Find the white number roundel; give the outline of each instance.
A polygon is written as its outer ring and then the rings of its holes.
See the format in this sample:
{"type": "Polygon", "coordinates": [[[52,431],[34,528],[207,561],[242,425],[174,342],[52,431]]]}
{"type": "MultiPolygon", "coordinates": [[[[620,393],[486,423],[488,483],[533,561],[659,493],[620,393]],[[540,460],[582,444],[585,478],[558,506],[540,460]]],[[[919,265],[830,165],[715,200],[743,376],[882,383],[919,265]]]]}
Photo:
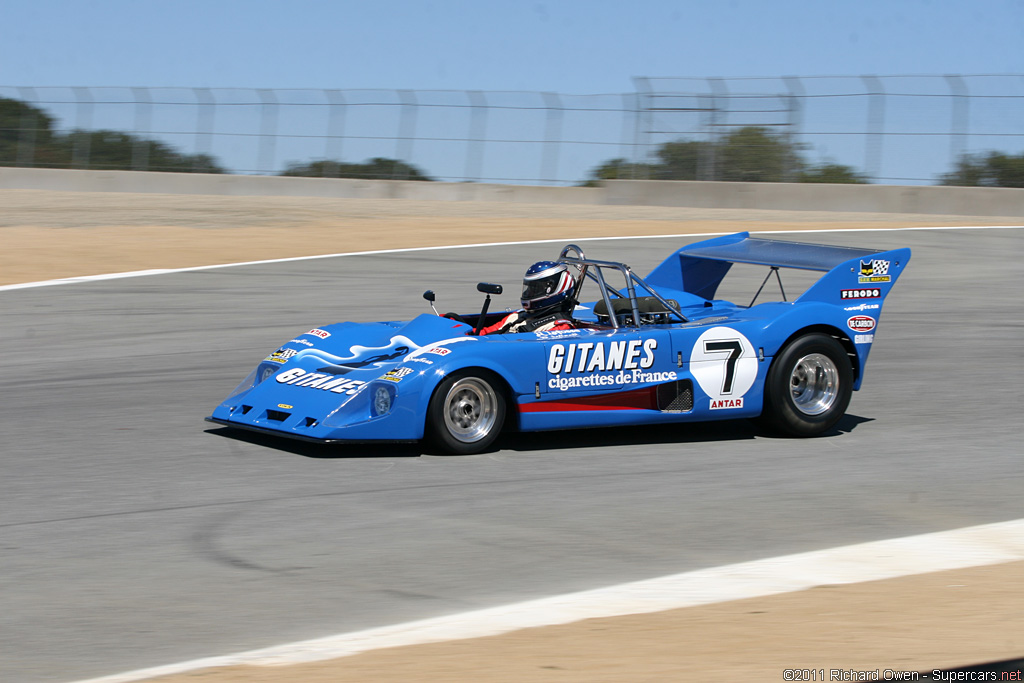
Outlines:
{"type": "Polygon", "coordinates": [[[737,398],[742,397],[752,386],[757,376],[758,362],[753,346],[747,338],[737,331],[726,327],[713,327],[701,334],[694,345],[690,355],[691,372],[704,392],[714,399],[737,398]]]}

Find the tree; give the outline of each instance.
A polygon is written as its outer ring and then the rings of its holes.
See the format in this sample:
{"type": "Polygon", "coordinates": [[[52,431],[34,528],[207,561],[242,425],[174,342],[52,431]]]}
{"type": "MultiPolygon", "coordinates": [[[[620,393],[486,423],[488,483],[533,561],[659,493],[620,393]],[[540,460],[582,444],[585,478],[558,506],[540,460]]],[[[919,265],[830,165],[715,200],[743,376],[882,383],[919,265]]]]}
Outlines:
{"type": "Polygon", "coordinates": [[[750,182],[784,182],[793,180],[804,166],[795,146],[788,139],[771,134],[767,128],[759,126],[749,126],[742,128],[727,136],[721,144],[717,156],[720,161],[720,171],[717,171],[718,180],[750,182]]]}
{"type": "Polygon", "coordinates": [[[18,100],[0,97],[0,166],[13,166],[40,158],[53,157],[53,127],[54,119],[43,110],[18,100]]]}
{"type": "Polygon", "coordinates": [[[376,157],[362,163],[349,163],[338,161],[326,160],[304,163],[291,163],[281,176],[344,178],[383,179],[429,181],[433,180],[417,168],[402,161],[386,158],[376,157]]]}
{"type": "Polygon", "coordinates": [[[964,154],[958,160],[954,171],[939,177],[942,185],[1024,188],[1024,153],[1017,155],[1009,155],[999,152],[991,151],[986,154],[964,154]]]}
{"type": "Polygon", "coordinates": [[[597,180],[624,178],[644,178],[668,180],[707,180],[761,182],[806,182],[863,183],[867,180],[851,168],[840,164],[828,163],[809,167],[800,155],[800,147],[787,137],[773,134],[769,128],[761,126],[744,126],[714,142],[687,140],[670,141],[660,146],[656,152],[657,162],[648,164],[632,164],[623,159],[614,159],[603,164],[590,172],[591,179],[586,184],[595,185],[597,180]]]}
{"type": "Polygon", "coordinates": [[[865,184],[867,180],[848,166],[834,163],[825,163],[805,169],[798,175],[798,182],[807,183],[865,184]]]}
{"type": "Polygon", "coordinates": [[[58,145],[66,148],[66,156],[74,161],[74,148],[88,150],[87,161],[88,168],[106,170],[137,170],[177,172],[224,173],[224,169],[217,165],[213,157],[204,154],[188,155],[177,152],[164,143],[110,130],[86,131],[76,129],[58,141],[58,145]]]}
{"type": "Polygon", "coordinates": [[[55,119],[42,110],[19,100],[0,98],[0,166],[30,166],[48,168],[70,168],[80,163],[82,167],[110,170],[137,170],[218,173],[225,172],[210,155],[201,154],[191,155],[179,153],[165,143],[111,130],[88,131],[76,129],[67,134],[61,134],[54,129],[55,119]]]}

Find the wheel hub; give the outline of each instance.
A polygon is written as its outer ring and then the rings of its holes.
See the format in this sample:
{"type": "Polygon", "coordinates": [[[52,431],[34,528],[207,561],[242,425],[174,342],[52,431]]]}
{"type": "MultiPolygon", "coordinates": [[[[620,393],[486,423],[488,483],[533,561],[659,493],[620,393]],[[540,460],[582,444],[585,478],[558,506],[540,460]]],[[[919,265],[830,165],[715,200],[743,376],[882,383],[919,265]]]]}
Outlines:
{"type": "Polygon", "coordinates": [[[455,383],[446,395],[444,417],[446,426],[452,437],[464,443],[472,443],[486,437],[494,426],[497,416],[497,399],[492,388],[474,378],[465,378],[455,383]]]}
{"type": "Polygon", "coordinates": [[[827,411],[835,402],[839,394],[839,374],[836,365],[828,356],[818,353],[812,353],[803,357],[795,364],[790,380],[791,393],[796,409],[807,415],[818,415],[827,411]]]}

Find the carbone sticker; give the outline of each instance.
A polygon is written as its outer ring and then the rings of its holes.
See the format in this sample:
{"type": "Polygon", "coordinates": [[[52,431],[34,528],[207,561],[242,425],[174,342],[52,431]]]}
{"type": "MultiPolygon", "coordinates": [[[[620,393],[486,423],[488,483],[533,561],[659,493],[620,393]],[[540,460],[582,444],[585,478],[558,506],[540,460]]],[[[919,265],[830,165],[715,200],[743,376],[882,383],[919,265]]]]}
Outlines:
{"type": "Polygon", "coordinates": [[[871,317],[863,315],[859,315],[848,318],[847,324],[850,329],[855,332],[869,332],[875,328],[876,324],[876,320],[871,317]]]}
{"type": "Polygon", "coordinates": [[[703,391],[710,396],[710,409],[742,408],[744,396],[756,380],[758,369],[758,360],[752,344],[744,335],[733,329],[725,327],[714,327],[702,333],[694,345],[690,356],[691,372],[703,391]]]}

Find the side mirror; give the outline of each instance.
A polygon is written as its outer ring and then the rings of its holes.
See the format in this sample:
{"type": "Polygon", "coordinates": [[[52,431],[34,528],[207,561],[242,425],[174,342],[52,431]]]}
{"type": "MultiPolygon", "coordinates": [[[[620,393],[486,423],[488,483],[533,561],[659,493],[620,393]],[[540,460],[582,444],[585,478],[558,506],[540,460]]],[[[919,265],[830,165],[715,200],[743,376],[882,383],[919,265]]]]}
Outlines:
{"type": "Polygon", "coordinates": [[[502,285],[483,282],[477,285],[478,292],[489,294],[500,295],[503,290],[502,285]]]}
{"type": "Polygon", "coordinates": [[[428,290],[423,293],[423,297],[429,304],[435,315],[440,315],[434,306],[435,294],[432,290],[428,290]]]}

